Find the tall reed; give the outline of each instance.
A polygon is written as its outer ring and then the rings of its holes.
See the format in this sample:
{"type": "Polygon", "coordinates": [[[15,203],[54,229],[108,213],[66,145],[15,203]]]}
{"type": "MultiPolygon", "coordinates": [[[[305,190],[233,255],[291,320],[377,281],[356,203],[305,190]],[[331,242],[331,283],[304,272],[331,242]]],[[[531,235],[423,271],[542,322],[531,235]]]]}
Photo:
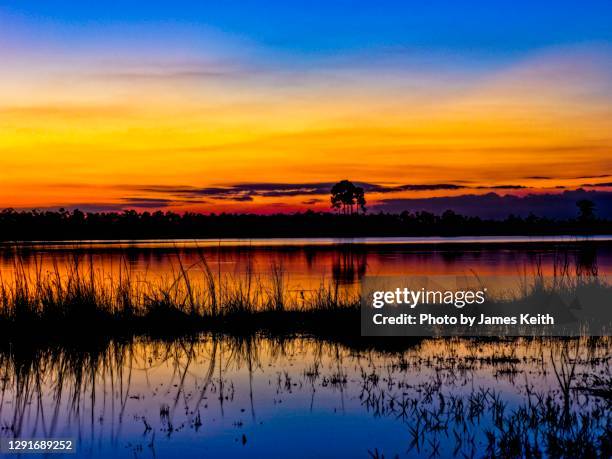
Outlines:
{"type": "Polygon", "coordinates": [[[173,319],[190,319],[194,320],[217,319],[259,313],[279,313],[297,311],[322,311],[355,309],[360,301],[357,295],[340,295],[338,285],[323,282],[315,289],[294,291],[289,288],[286,272],[281,264],[272,264],[268,273],[256,277],[251,261],[247,262],[246,271],[241,274],[215,274],[201,252],[198,263],[187,266],[178,253],[171,275],[151,279],[142,274],[134,273],[127,261],[121,261],[118,274],[108,273],[97,267],[91,258],[84,259],[74,256],[64,267],[55,262],[45,271],[37,259],[31,267],[18,257],[13,260],[12,275],[0,279],[0,323],[52,322],[56,323],[77,321],[81,324],[100,324],[104,321],[115,320],[127,321],[145,319],[161,322],[173,319]]]}

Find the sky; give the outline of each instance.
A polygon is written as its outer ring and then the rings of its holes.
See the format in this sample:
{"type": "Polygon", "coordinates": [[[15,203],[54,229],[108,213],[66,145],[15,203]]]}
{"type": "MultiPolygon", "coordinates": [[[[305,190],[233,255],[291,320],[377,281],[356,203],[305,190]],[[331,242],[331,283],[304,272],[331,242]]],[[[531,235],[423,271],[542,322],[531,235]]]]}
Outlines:
{"type": "Polygon", "coordinates": [[[120,209],[263,213],[329,209],[329,188],[340,179],[349,179],[364,186],[369,208],[401,210],[401,206],[430,199],[478,195],[523,196],[559,194],[579,188],[594,192],[612,192],[612,2],[569,2],[337,1],[149,2],[5,1],[0,2],[0,208],[80,208],[86,210],[116,210],[120,209]]]}

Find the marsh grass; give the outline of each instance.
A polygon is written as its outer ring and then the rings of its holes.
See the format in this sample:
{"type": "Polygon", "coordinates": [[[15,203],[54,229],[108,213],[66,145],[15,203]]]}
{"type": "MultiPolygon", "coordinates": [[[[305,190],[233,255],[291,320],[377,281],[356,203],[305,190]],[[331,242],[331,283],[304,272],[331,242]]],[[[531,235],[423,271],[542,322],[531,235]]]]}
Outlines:
{"type": "Polygon", "coordinates": [[[26,266],[20,258],[14,258],[11,278],[0,278],[0,327],[8,331],[28,328],[61,332],[67,331],[92,333],[114,330],[129,332],[164,331],[215,328],[248,329],[298,329],[307,322],[311,327],[325,315],[336,317],[348,315],[358,318],[359,297],[341,290],[337,282],[322,280],[318,288],[307,290],[291,290],[288,286],[288,275],[281,264],[272,264],[264,277],[256,275],[250,262],[241,275],[214,273],[203,254],[198,263],[188,266],[179,255],[170,275],[151,280],[141,273],[134,273],[126,261],[122,261],[118,274],[106,273],[96,267],[92,260],[75,257],[64,267],[54,263],[51,269],[43,270],[41,262],[26,266]]]}
{"type": "MultiPolygon", "coordinates": [[[[360,295],[343,286],[338,279],[322,279],[317,287],[310,289],[294,289],[289,281],[289,275],[281,263],[273,263],[262,273],[256,272],[250,257],[240,273],[224,273],[213,269],[203,252],[199,252],[198,262],[186,264],[178,251],[169,274],[152,279],[145,273],[135,272],[125,258],[120,261],[118,272],[105,272],[98,267],[91,256],[75,255],[63,266],[54,261],[50,268],[35,257],[27,265],[17,253],[14,258],[10,277],[0,279],[0,330],[10,335],[30,330],[39,335],[56,334],[129,333],[175,333],[204,330],[249,332],[260,331],[358,335],[360,295]]],[[[536,260],[534,274],[525,276],[516,293],[505,300],[525,305],[544,304],[553,296],[571,298],[581,291],[586,290],[611,298],[612,287],[598,275],[596,264],[589,264],[587,268],[560,255],[554,264],[552,276],[543,274],[542,263],[536,260]]]]}

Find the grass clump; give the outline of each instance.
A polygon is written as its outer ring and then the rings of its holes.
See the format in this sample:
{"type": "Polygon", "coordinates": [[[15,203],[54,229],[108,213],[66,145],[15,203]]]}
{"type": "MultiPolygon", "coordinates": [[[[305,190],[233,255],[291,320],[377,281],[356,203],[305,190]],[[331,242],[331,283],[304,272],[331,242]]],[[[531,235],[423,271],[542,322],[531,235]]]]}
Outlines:
{"type": "Polygon", "coordinates": [[[200,262],[186,267],[180,257],[170,276],[162,276],[152,280],[131,270],[127,262],[122,262],[118,275],[108,275],[95,267],[92,260],[85,262],[75,256],[65,267],[54,263],[52,269],[43,270],[40,263],[32,269],[16,257],[11,278],[0,278],[0,328],[7,332],[27,329],[52,333],[108,331],[134,332],[195,330],[200,329],[283,329],[290,331],[320,326],[327,327],[323,315],[358,317],[359,298],[342,292],[337,284],[323,281],[316,289],[295,291],[288,288],[287,275],[281,264],[273,264],[266,276],[256,276],[250,263],[245,273],[239,276],[213,272],[206,259],[202,255],[200,262]]]}

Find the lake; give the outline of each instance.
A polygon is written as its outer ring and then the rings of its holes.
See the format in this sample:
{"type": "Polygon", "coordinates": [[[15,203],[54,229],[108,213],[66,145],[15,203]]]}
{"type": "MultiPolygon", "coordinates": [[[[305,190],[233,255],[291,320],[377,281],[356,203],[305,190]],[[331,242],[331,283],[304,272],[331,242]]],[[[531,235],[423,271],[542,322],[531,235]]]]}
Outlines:
{"type": "MultiPolygon", "coordinates": [[[[334,338],[320,339],[304,335],[278,336],[255,334],[244,336],[205,333],[171,338],[134,337],[99,339],[89,342],[35,343],[33,337],[0,342],[0,438],[75,438],[78,457],[158,458],[165,457],[437,457],[500,455],[537,448],[545,457],[556,457],[561,450],[594,456],[609,441],[610,337],[570,339],[406,339],[401,346],[387,346],[385,339],[365,342],[334,338]]],[[[90,241],[83,243],[50,243],[4,244],[0,250],[0,274],[7,283],[20,271],[31,277],[69,274],[75,263],[90,269],[111,285],[127,271],[139,282],[170,282],[182,269],[197,282],[205,269],[231,283],[252,275],[265,284],[276,268],[281,267],[289,291],[310,291],[327,281],[355,294],[365,276],[447,275],[454,276],[530,277],[539,272],[554,276],[564,267],[573,274],[606,277],[612,270],[612,238],[604,236],[585,240],[577,238],[315,239],[232,241],[90,241]]]]}
{"type": "Polygon", "coordinates": [[[357,291],[364,276],[473,276],[510,279],[531,278],[538,272],[552,276],[565,264],[572,272],[597,273],[603,277],[612,271],[612,236],[596,236],[585,238],[561,236],[557,237],[494,237],[422,238],[306,239],[212,240],[91,241],[84,242],[3,244],[0,249],[0,273],[4,279],[10,279],[15,270],[17,259],[21,268],[33,275],[57,271],[62,273],[77,260],[82,265],[91,265],[101,278],[112,279],[127,271],[142,282],[155,282],[174,278],[181,269],[185,269],[196,283],[201,281],[204,261],[212,273],[231,282],[250,275],[265,284],[274,269],[282,269],[287,290],[297,292],[316,290],[323,284],[337,284],[351,292],[357,291]]]}
{"type": "MultiPolygon", "coordinates": [[[[570,342],[520,339],[484,342],[464,339],[426,339],[398,352],[357,349],[338,343],[302,337],[284,338],[202,336],[169,341],[137,339],[126,342],[110,342],[89,348],[4,346],[0,353],[0,436],[28,438],[71,438],[77,441],[77,457],[155,458],[160,457],[382,457],[430,457],[435,450],[441,458],[455,454],[482,457],[489,443],[487,430],[501,436],[495,422],[506,432],[522,410],[542,424],[528,430],[530,437],[546,434],[547,424],[561,419],[566,402],[555,372],[572,366],[564,359],[565,351],[577,362],[573,384],[584,384],[591,376],[609,374],[609,338],[593,342],[584,339],[570,342]]],[[[567,416],[574,426],[567,435],[575,444],[581,423],[589,421],[589,434],[602,436],[611,417],[604,399],[580,390],[567,394],[567,416]]]]}

